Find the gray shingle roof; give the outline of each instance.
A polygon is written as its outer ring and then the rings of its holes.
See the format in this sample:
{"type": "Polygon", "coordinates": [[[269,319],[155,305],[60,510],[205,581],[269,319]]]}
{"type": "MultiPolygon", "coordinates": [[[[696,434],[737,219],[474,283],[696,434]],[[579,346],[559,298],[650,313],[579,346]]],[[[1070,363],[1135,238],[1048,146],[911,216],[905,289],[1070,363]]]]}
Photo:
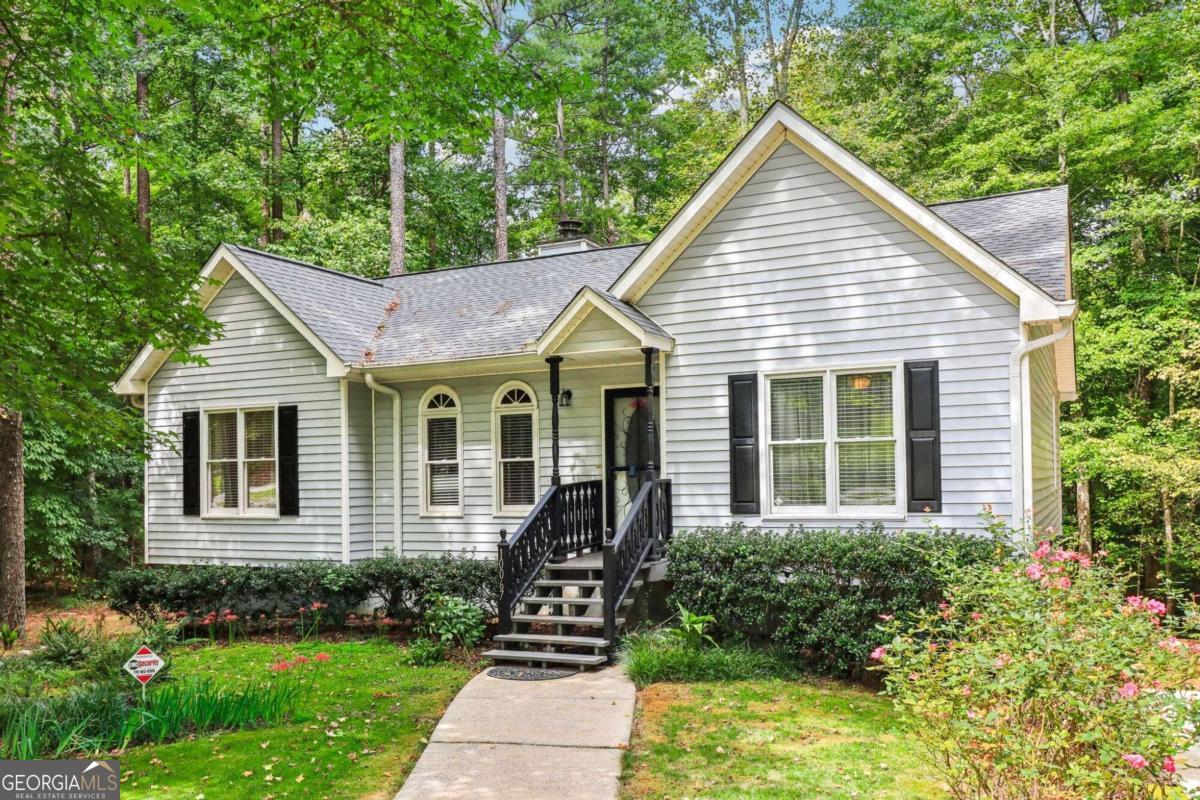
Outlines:
{"type": "Polygon", "coordinates": [[[226,245],[298,317],[341,358],[349,363],[358,361],[381,320],[393,292],[379,282],[326,269],[302,262],[236,245],[226,245]]]}
{"type": "Polygon", "coordinates": [[[1056,299],[1067,300],[1069,225],[1068,186],[1053,187],[930,205],[931,210],[1056,299]]]}
{"type": "Polygon", "coordinates": [[[595,286],[590,286],[590,288],[627,316],[633,322],[647,332],[659,336],[671,338],[670,334],[656,322],[636,307],[620,299],[605,289],[595,286]]]}
{"type": "Polygon", "coordinates": [[[522,351],[526,343],[538,337],[585,284],[611,286],[643,247],[636,245],[395,276],[380,280],[395,293],[397,306],[382,336],[374,343],[374,364],[397,364],[477,357],[522,351]]]}
{"type": "MultiPolygon", "coordinates": [[[[430,362],[517,353],[542,333],[585,285],[593,288],[644,329],[662,337],[671,335],[632,304],[623,302],[607,291],[645,246],[634,245],[423,272],[370,280],[240,246],[226,245],[345,362],[384,365],[430,362]]],[[[930,209],[1055,298],[1067,299],[1068,208],[1066,186],[930,205],[930,209]]]]}

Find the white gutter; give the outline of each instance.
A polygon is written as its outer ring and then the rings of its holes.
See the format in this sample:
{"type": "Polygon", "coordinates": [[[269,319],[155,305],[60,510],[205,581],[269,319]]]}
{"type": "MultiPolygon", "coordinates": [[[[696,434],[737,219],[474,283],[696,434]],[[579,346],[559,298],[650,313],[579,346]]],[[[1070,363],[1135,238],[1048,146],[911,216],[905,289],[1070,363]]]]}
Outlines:
{"type": "Polygon", "coordinates": [[[1025,506],[1026,480],[1031,477],[1032,465],[1026,470],[1027,450],[1026,443],[1029,438],[1031,424],[1029,410],[1024,402],[1027,367],[1027,356],[1032,352],[1054,344],[1073,332],[1073,320],[1066,320],[1059,330],[1031,341],[1025,340],[1025,328],[1022,327],[1022,342],[1011,352],[1009,362],[1010,400],[1010,430],[1012,458],[1012,527],[1021,529],[1027,535],[1031,533],[1032,521],[1025,506]]]}
{"type": "MultiPolygon", "coordinates": [[[[389,395],[392,399],[392,435],[393,452],[392,456],[393,476],[393,544],[397,555],[404,556],[401,472],[401,397],[399,391],[378,383],[372,374],[366,373],[364,377],[365,384],[375,392],[389,395]]],[[[376,501],[374,491],[375,459],[374,436],[374,415],[372,421],[373,442],[372,447],[372,511],[374,519],[376,501]]]]}

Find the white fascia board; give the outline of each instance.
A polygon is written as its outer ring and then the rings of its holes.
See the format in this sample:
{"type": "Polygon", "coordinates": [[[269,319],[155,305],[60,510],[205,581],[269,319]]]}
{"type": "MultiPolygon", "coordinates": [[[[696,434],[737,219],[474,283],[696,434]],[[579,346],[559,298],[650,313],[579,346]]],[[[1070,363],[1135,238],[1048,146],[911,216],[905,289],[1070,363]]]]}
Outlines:
{"type": "Polygon", "coordinates": [[[765,159],[786,139],[884,209],[935,247],[1019,307],[1021,322],[1057,321],[1073,314],[1074,302],[1056,300],[925,207],[782,103],[775,103],[653,241],[637,257],[613,286],[612,292],[626,302],[636,302],[713,216],[717,213],[765,159]]]}
{"type": "Polygon", "coordinates": [[[539,355],[552,354],[593,309],[599,310],[639,342],[642,347],[651,347],[668,352],[673,350],[675,340],[649,332],[632,320],[621,310],[593,289],[585,286],[577,292],[575,297],[536,341],[534,348],[539,355]]]}
{"type": "MultiPolygon", "coordinates": [[[[199,304],[202,311],[207,308],[234,273],[239,274],[325,358],[327,377],[341,377],[349,374],[350,368],[340,357],[286,306],[225,244],[217,247],[200,272],[198,283],[199,304]]],[[[121,395],[136,395],[145,393],[145,384],[168,359],[172,351],[147,344],[138,354],[119,379],[111,386],[114,392],[121,395]]]]}

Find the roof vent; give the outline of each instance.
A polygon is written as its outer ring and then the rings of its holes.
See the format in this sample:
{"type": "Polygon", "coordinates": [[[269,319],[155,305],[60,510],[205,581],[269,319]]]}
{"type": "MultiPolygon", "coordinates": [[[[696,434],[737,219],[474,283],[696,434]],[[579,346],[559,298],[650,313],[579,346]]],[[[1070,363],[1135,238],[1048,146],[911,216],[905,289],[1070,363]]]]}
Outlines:
{"type": "Polygon", "coordinates": [[[537,252],[538,256],[560,255],[569,253],[582,252],[598,248],[597,244],[583,236],[582,231],[583,224],[580,220],[563,218],[557,222],[557,240],[539,243],[537,252]]]}

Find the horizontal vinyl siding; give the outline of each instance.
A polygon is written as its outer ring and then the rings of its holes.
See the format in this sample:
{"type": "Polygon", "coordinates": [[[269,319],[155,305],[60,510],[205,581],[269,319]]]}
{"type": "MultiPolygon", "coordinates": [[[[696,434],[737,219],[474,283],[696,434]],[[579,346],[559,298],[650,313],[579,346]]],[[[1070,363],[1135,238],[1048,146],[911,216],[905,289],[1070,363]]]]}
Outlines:
{"type": "MultiPolygon", "coordinates": [[[[482,557],[494,557],[501,527],[513,532],[522,522],[521,515],[496,515],[493,483],[494,467],[491,408],[495,390],[512,379],[527,383],[537,395],[539,436],[539,497],[551,483],[551,413],[548,369],[535,373],[387,384],[402,393],[402,420],[403,552],[407,555],[466,551],[482,557]],[[458,393],[462,405],[463,460],[462,465],[464,512],[460,517],[421,516],[419,486],[419,403],[426,390],[435,385],[447,385],[458,393]]],[[[562,371],[562,388],[572,390],[572,406],[560,409],[560,471],[563,483],[600,478],[603,467],[601,386],[639,385],[643,375],[639,366],[572,369],[569,357],[562,371]]],[[[380,519],[391,512],[391,507],[379,504],[380,519]]],[[[382,419],[382,405],[377,407],[377,419],[382,419]]]]}
{"type": "MultiPolygon", "coordinates": [[[[1058,413],[1056,372],[1053,346],[1034,350],[1029,356],[1030,385],[1029,390],[1030,413],[1031,475],[1032,494],[1028,501],[1035,530],[1060,530],[1062,522],[1062,491],[1058,452],[1058,413]]],[[[1036,338],[1051,333],[1047,327],[1032,330],[1029,337],[1036,338]]]]}
{"type": "Polygon", "coordinates": [[[208,314],[223,324],[223,338],[194,351],[208,360],[207,366],[169,362],[148,382],[146,418],[154,432],[179,437],[183,412],[207,407],[297,404],[298,408],[300,516],[276,519],[206,519],[181,515],[181,456],[168,445],[154,442],[147,470],[147,558],[150,563],[226,562],[231,563],[268,563],[306,559],[341,559],[339,381],[325,377],[326,362],[242,277],[234,275],[209,306],[208,314]]]}
{"type": "Polygon", "coordinates": [[[554,352],[563,355],[585,352],[613,350],[621,348],[635,348],[639,346],[639,341],[604,313],[594,308],[554,352]]]}
{"type": "MultiPolygon", "coordinates": [[[[978,530],[980,508],[989,503],[999,514],[1011,514],[1011,454],[1009,420],[1008,356],[1018,341],[1018,309],[791,144],[782,145],[695,238],[637,304],[673,335],[677,345],[666,361],[666,466],[674,485],[676,525],[681,528],[730,522],[727,381],[729,374],[777,372],[861,363],[935,359],[939,362],[942,433],[943,513],[934,517],[941,526],[978,530]]],[[[810,527],[853,526],[857,519],[769,519],[739,516],[739,520],[783,529],[794,522],[810,527]]],[[[923,526],[922,514],[885,522],[891,528],[923,526]]],[[[770,512],[768,487],[763,486],[763,511],[770,512]]]]}

